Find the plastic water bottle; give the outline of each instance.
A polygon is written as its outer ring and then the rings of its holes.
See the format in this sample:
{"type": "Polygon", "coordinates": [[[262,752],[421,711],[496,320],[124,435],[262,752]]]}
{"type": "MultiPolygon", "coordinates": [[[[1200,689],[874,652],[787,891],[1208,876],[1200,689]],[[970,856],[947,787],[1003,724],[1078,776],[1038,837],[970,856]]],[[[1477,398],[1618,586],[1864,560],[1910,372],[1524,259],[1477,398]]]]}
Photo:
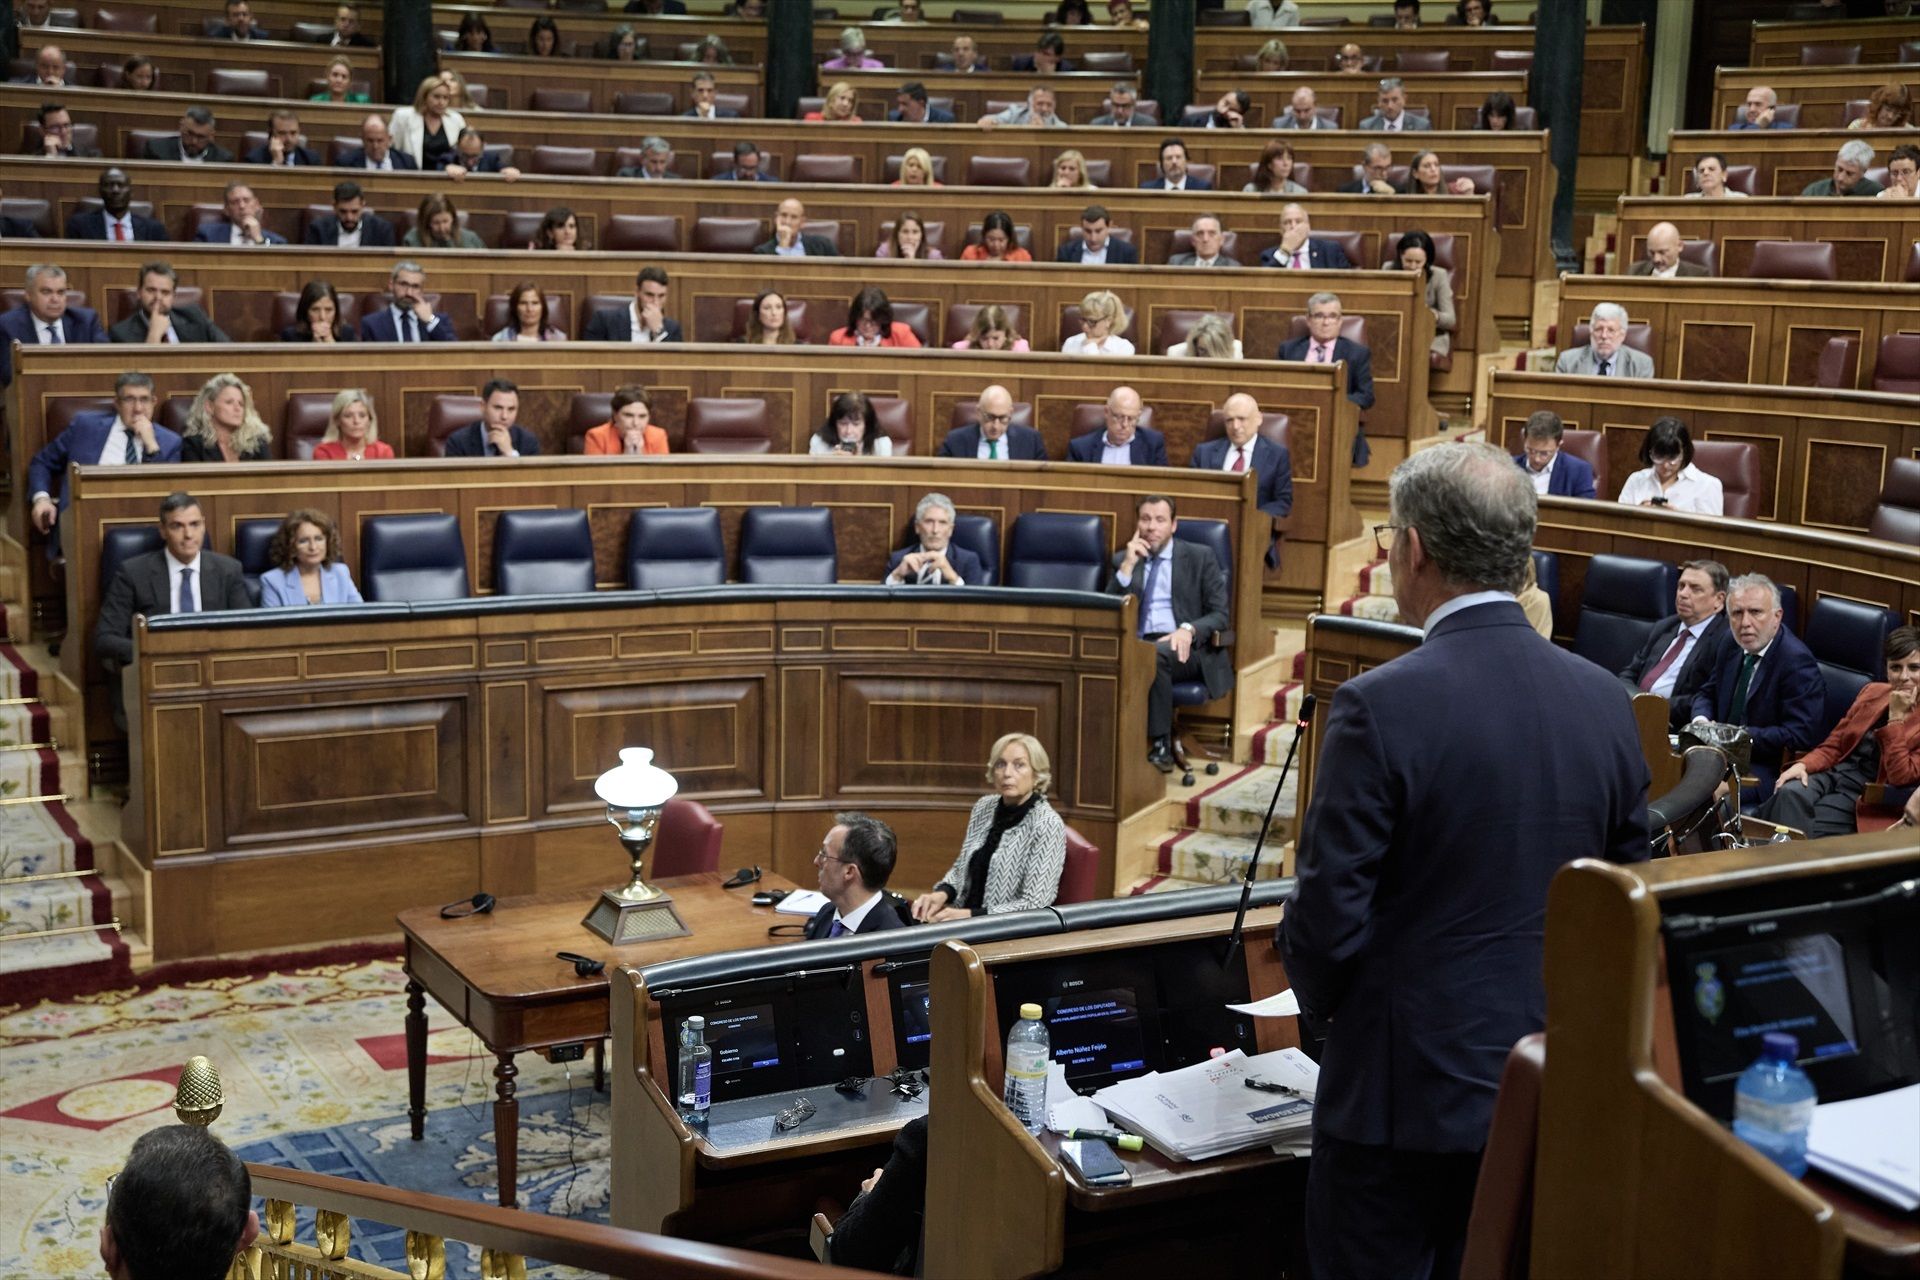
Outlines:
{"type": "Polygon", "coordinates": [[[1047,1111],[1047,1067],[1051,1056],[1049,1032],[1042,1018],[1042,1007],[1034,1002],[1021,1005],[1020,1020],[1009,1032],[1005,1057],[1005,1104],[1030,1134],[1038,1135],[1045,1126],[1047,1111]]]}
{"type": "Polygon", "coordinates": [[[704,1041],[705,1021],[703,1016],[689,1016],[682,1024],[678,1063],[677,1092],[678,1112],[682,1120],[692,1127],[704,1127],[708,1118],[711,1100],[712,1049],[704,1041]]]}
{"type": "Polygon", "coordinates": [[[1816,1091],[1807,1074],[1796,1065],[1798,1042],[1793,1034],[1775,1032],[1764,1035],[1762,1055],[1741,1075],[1736,1086],[1734,1133],[1797,1179],[1806,1173],[1808,1135],[1816,1104],[1816,1091]]]}

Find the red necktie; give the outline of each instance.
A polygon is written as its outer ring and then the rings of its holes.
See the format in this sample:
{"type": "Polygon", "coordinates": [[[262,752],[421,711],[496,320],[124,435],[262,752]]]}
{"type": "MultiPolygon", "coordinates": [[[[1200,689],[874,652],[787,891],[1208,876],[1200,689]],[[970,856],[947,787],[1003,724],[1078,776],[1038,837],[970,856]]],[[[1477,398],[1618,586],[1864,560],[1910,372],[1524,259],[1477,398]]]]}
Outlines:
{"type": "Polygon", "coordinates": [[[125,231],[125,224],[117,220],[112,222],[113,232],[113,239],[119,242],[123,242],[127,239],[125,231]]]}
{"type": "Polygon", "coordinates": [[[1677,659],[1685,647],[1689,637],[1689,631],[1683,627],[1660,661],[1641,679],[1639,686],[1642,691],[1650,692],[1661,677],[1677,659]]]}
{"type": "Polygon", "coordinates": [[[1231,470],[1236,473],[1244,473],[1246,469],[1246,454],[1244,448],[1236,448],[1235,457],[1231,470]]]}

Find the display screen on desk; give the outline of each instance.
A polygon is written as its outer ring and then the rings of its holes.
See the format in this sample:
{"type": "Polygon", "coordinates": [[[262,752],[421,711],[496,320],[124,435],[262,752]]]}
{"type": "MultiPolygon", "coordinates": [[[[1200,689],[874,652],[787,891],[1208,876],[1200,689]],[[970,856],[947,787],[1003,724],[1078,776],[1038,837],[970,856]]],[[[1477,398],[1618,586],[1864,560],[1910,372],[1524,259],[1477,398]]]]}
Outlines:
{"type": "Polygon", "coordinates": [[[1049,1027],[1053,1059],[1067,1071],[1070,1080],[1100,1073],[1117,1078],[1147,1070],[1138,993],[1132,986],[1078,992],[1053,998],[1045,1006],[1044,1019],[1049,1027]]]}
{"type": "Polygon", "coordinates": [[[1759,1056],[1764,1034],[1788,1031],[1799,1040],[1801,1062],[1855,1055],[1858,1051],[1845,951],[1840,940],[1828,932],[1697,952],[1694,961],[1697,992],[1693,1023],[1702,1079],[1712,1083],[1736,1077],[1759,1056]]]}
{"type": "Polygon", "coordinates": [[[932,1031],[930,1011],[930,980],[924,977],[906,981],[896,975],[890,986],[893,1005],[893,1018],[896,1056],[902,1068],[915,1069],[928,1066],[932,1031]]]}
{"type": "Polygon", "coordinates": [[[773,1005],[766,1004],[746,1008],[717,1011],[707,1021],[706,1039],[713,1052],[715,1073],[738,1077],[746,1073],[779,1068],[782,1060],[773,1005]]]}
{"type": "Polygon", "coordinates": [[[832,1083],[850,1077],[873,1074],[864,993],[856,970],[777,975],[702,991],[693,989],[663,1001],[665,1042],[670,1057],[677,1057],[678,1036],[686,1017],[698,1015],[706,1018],[706,1041],[713,1051],[712,1095],[716,1103],[832,1083]]]}

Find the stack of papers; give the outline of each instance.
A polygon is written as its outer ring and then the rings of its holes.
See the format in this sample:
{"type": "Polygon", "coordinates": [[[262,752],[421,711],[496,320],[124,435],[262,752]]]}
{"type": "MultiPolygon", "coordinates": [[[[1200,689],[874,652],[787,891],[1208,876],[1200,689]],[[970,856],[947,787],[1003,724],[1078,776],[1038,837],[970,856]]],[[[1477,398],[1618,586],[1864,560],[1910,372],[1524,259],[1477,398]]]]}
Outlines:
{"type": "Polygon", "coordinates": [[[1317,1089],[1318,1066],[1300,1050],[1291,1048],[1250,1057],[1237,1049],[1203,1063],[1171,1072],[1154,1072],[1098,1090],[1092,1097],[1109,1115],[1172,1160],[1201,1160],[1253,1147],[1291,1145],[1303,1142],[1311,1129],[1312,1099],[1317,1089]],[[1246,1087],[1248,1077],[1287,1086],[1293,1093],[1277,1093],[1246,1087]]]}
{"type": "Polygon", "coordinates": [[[828,901],[823,893],[813,890],[796,890],[788,893],[775,907],[776,913],[807,916],[813,916],[828,901]]]}
{"type": "Polygon", "coordinates": [[[1808,1162],[1827,1174],[1909,1212],[1920,1207],[1920,1084],[1865,1097],[1817,1106],[1808,1139],[1808,1162]]]}

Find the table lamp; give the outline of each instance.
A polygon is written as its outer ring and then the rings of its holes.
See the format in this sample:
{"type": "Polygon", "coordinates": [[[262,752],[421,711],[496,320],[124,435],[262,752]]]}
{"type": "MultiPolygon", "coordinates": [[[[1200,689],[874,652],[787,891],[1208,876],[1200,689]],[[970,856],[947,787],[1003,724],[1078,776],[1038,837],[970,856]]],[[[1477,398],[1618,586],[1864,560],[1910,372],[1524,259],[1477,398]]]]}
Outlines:
{"type": "Polygon", "coordinates": [[[615,945],[690,934],[674,908],[668,894],[643,879],[643,862],[664,806],[677,791],[677,780],[652,763],[652,750],[633,746],[620,750],[621,763],[596,779],[595,792],[607,805],[607,814],[630,861],[630,879],[624,887],[605,889],[582,925],[615,945]]]}

